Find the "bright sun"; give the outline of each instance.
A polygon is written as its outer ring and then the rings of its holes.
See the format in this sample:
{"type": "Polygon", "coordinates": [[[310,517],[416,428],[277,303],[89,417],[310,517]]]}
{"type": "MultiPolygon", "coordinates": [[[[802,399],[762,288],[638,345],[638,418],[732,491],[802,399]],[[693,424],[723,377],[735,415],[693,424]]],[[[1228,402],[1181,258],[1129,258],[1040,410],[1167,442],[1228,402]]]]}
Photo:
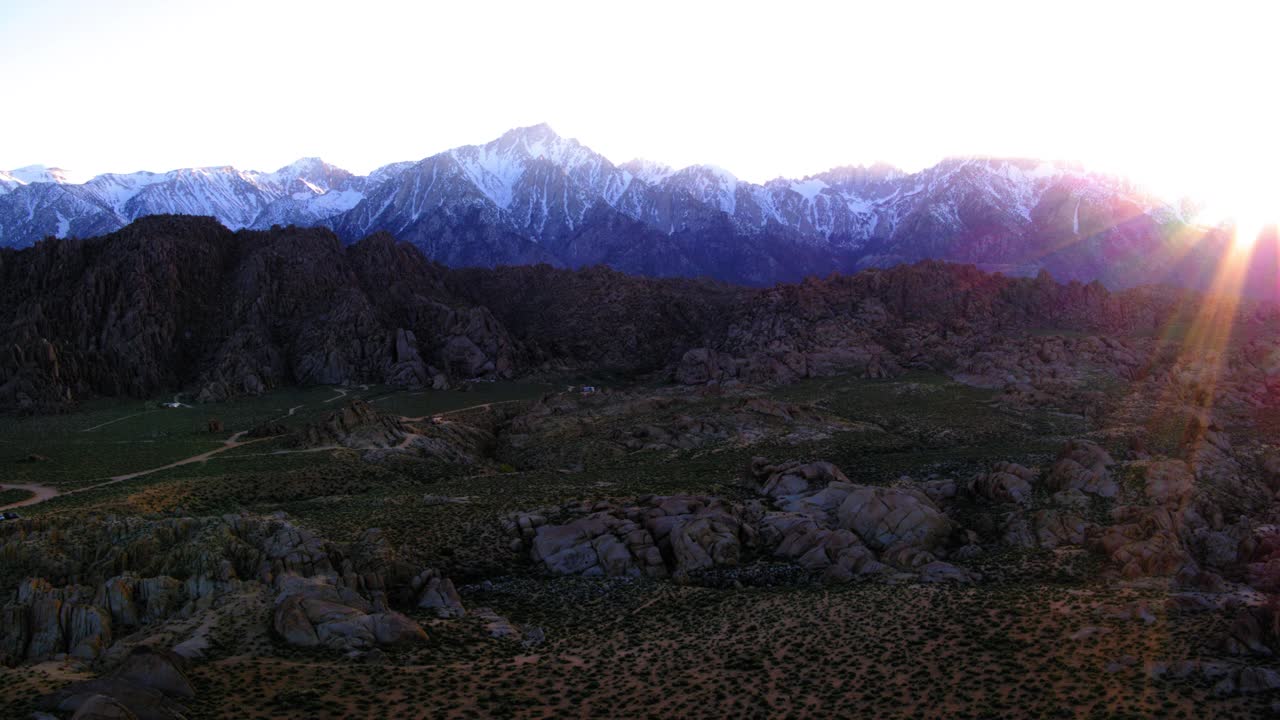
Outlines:
{"type": "Polygon", "coordinates": [[[1233,246],[1239,250],[1250,250],[1256,242],[1264,227],[1265,223],[1248,215],[1238,214],[1233,220],[1233,246]]]}
{"type": "Polygon", "coordinates": [[[1240,250],[1251,249],[1265,229],[1280,219],[1280,196],[1273,195],[1270,191],[1271,177],[1243,177],[1249,173],[1243,173],[1230,187],[1219,187],[1214,199],[1206,205],[1203,220],[1212,223],[1223,223],[1232,227],[1234,247],[1240,250]]]}

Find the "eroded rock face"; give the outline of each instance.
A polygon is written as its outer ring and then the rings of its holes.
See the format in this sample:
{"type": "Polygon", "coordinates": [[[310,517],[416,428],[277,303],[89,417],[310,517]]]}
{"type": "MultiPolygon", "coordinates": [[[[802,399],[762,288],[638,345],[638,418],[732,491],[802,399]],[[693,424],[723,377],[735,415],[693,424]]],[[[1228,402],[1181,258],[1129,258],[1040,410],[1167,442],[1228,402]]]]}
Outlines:
{"type": "Polygon", "coordinates": [[[286,385],[377,382],[420,387],[477,377],[508,377],[517,369],[518,345],[488,309],[463,299],[447,287],[443,269],[428,262],[419,252],[386,236],[372,237],[348,249],[327,229],[280,228],[267,232],[233,233],[207,217],[149,216],[109,235],[82,241],[66,240],[7,255],[0,266],[9,318],[25,318],[0,335],[0,406],[38,411],[62,408],[92,394],[144,397],[189,386],[201,403],[261,393],[286,385]]]}
{"type": "Polygon", "coordinates": [[[415,589],[418,594],[417,607],[433,610],[438,617],[460,617],[465,612],[460,598],[452,581],[448,578],[442,577],[435,570],[426,570],[414,580],[415,589]]]}
{"type": "Polygon", "coordinates": [[[1090,388],[1090,377],[1099,373],[1119,379],[1129,379],[1141,365],[1142,352],[1125,341],[1106,336],[1072,337],[1054,337],[1003,338],[975,351],[957,356],[951,374],[954,379],[969,385],[1001,390],[1003,402],[1017,406],[1052,406],[1092,415],[1105,403],[1106,397],[1090,388]]]}
{"type": "MultiPolygon", "coordinates": [[[[760,501],[728,502],[717,498],[684,495],[640,498],[633,504],[581,503],[512,515],[503,522],[515,550],[526,551],[534,562],[553,574],[670,576],[682,579],[700,571],[739,566],[749,556],[769,556],[789,560],[837,581],[884,571],[887,563],[905,569],[917,569],[939,560],[934,553],[944,547],[954,526],[923,492],[912,488],[881,488],[851,484],[836,466],[826,462],[773,464],[756,457],[751,468],[756,483],[775,510],[760,501]]],[[[935,581],[969,580],[973,577],[955,568],[934,565],[928,575],[935,581]]]]}
{"type": "Polygon", "coordinates": [[[745,520],[743,509],[711,497],[679,495],[642,497],[635,504],[620,506],[605,502],[588,505],[576,504],[541,512],[519,513],[506,519],[505,526],[516,547],[528,547],[531,559],[552,573],[619,576],[684,577],[695,571],[738,565],[744,541],[749,543],[755,531],[745,520]],[[566,521],[552,524],[547,517],[566,517],[566,521]]]}
{"type": "Polygon", "coordinates": [[[40,704],[47,709],[73,713],[74,718],[135,718],[139,720],[182,720],[189,713],[183,704],[196,696],[188,678],[186,661],[174,653],[142,645],[135,648],[116,668],[96,679],[72,683],[41,699],[40,704]]]}
{"type": "Polygon", "coordinates": [[[1273,598],[1269,603],[1256,607],[1242,607],[1237,610],[1226,633],[1221,639],[1220,644],[1223,650],[1232,655],[1252,655],[1266,657],[1273,656],[1280,648],[1280,607],[1273,598]]]}
{"type": "Polygon", "coordinates": [[[1047,508],[1033,512],[1021,511],[1010,514],[1003,527],[1003,542],[1011,546],[1018,547],[1052,549],[1064,546],[1083,545],[1094,525],[1068,509],[1056,508],[1047,508]]]}
{"type": "Polygon", "coordinates": [[[1105,497],[1112,497],[1116,495],[1118,488],[1108,469],[1115,463],[1108,452],[1090,440],[1071,440],[1062,451],[1046,477],[1046,484],[1053,490],[1063,490],[1072,489],[1105,497]]]}
{"type": "Polygon", "coordinates": [[[1002,462],[993,467],[992,471],[972,478],[967,487],[969,492],[991,501],[1024,504],[1029,501],[1032,491],[1032,484],[1039,475],[1038,471],[1013,463],[1002,462]]]}
{"type": "Polygon", "coordinates": [[[416,622],[398,612],[376,610],[371,602],[349,588],[341,586],[326,578],[304,578],[287,575],[277,582],[279,593],[276,599],[273,626],[277,633],[290,644],[306,647],[322,646],[333,650],[348,651],[366,650],[378,645],[394,645],[426,641],[426,633],[416,622]]]}
{"type": "Polygon", "coordinates": [[[775,512],[766,514],[761,523],[761,537],[765,544],[775,546],[773,556],[791,560],[808,570],[822,570],[825,579],[840,581],[849,580],[856,576],[876,574],[885,570],[886,566],[877,560],[874,552],[869,549],[856,534],[847,529],[830,529],[804,513],[775,512]]]}
{"type": "Polygon", "coordinates": [[[914,489],[854,486],[838,509],[837,516],[841,526],[854,531],[872,548],[882,550],[906,546],[928,550],[941,546],[952,529],[952,524],[923,492],[914,489]]]}
{"type": "Polygon", "coordinates": [[[370,448],[388,448],[397,446],[410,431],[398,418],[380,414],[367,402],[360,400],[351,400],[318,423],[311,424],[299,431],[294,443],[301,447],[320,447],[332,445],[336,446],[370,448]]]}
{"type": "Polygon", "coordinates": [[[421,628],[389,608],[389,602],[434,608],[449,617],[463,612],[453,584],[434,570],[418,571],[398,559],[376,529],[365,532],[357,542],[339,546],[287,521],[283,516],[228,515],[221,518],[173,518],[155,521],[109,518],[70,528],[37,519],[5,530],[17,531],[0,546],[0,551],[54,577],[91,578],[95,567],[132,567],[137,569],[90,584],[57,585],[44,578],[27,579],[0,612],[0,661],[9,664],[49,658],[64,653],[91,661],[102,657],[114,641],[145,625],[190,616],[210,606],[218,597],[246,593],[278,598],[272,618],[279,634],[292,643],[354,649],[422,639],[421,628]],[[64,554],[68,548],[80,553],[72,558],[64,554]],[[185,580],[164,574],[144,575],[171,571],[185,580]]]}
{"type": "Polygon", "coordinates": [[[1194,488],[1194,476],[1185,462],[1178,460],[1162,460],[1151,463],[1146,470],[1144,487],[1147,498],[1154,503],[1164,505],[1180,505],[1190,497],[1194,488]]]}
{"type": "Polygon", "coordinates": [[[1179,538],[1180,519],[1165,508],[1153,508],[1122,506],[1113,511],[1113,524],[1102,529],[1097,541],[1103,553],[1117,565],[1125,577],[1154,576],[1168,576],[1176,573],[1191,560],[1179,538]]]}
{"type": "Polygon", "coordinates": [[[704,347],[691,349],[684,353],[675,369],[675,381],[687,385],[695,385],[704,384],[713,380],[723,382],[737,377],[739,370],[739,363],[732,357],[704,347]]]}
{"type": "Polygon", "coordinates": [[[96,694],[89,697],[81,703],[72,716],[72,720],[137,720],[137,716],[115,699],[105,695],[96,694]]]}
{"type": "Polygon", "coordinates": [[[765,478],[761,488],[762,494],[775,498],[805,494],[824,488],[832,482],[849,483],[848,479],[839,469],[829,462],[798,463],[792,462],[779,465],[771,465],[763,458],[753,458],[752,471],[756,476],[765,478]]]}
{"type": "Polygon", "coordinates": [[[7,664],[14,664],[28,658],[44,659],[61,653],[84,659],[93,659],[112,643],[111,615],[93,604],[93,588],[77,585],[54,587],[46,580],[34,578],[20,583],[15,603],[5,607],[2,627],[4,639],[0,646],[0,660],[7,664]]]}

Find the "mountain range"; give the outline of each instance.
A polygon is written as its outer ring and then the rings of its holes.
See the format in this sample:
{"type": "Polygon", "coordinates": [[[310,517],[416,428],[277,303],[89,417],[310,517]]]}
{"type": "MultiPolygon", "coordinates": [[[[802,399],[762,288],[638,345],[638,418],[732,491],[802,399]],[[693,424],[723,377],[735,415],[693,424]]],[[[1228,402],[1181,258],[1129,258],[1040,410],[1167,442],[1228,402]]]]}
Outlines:
{"type": "Polygon", "coordinates": [[[121,230],[85,240],[51,239],[21,250],[0,249],[0,410],[59,411],[94,396],[150,397],[182,390],[198,401],[217,401],[290,386],[374,384],[439,389],[472,380],[586,371],[664,377],[733,376],[765,385],[845,371],[877,377],[908,367],[945,368],[984,349],[996,330],[1050,324],[1059,328],[1153,328],[1189,292],[1146,288],[1112,292],[1095,283],[1057,283],[1043,272],[1035,278],[1008,278],[966,266],[929,261],[756,289],[702,279],[636,277],[602,266],[571,270],[545,264],[494,268],[452,268],[430,261],[416,248],[381,231],[348,246],[327,228],[280,227],[232,232],[208,217],[160,215],[141,218],[121,230]]]}
{"type": "Polygon", "coordinates": [[[677,169],[639,159],[618,165],[575,140],[563,138],[545,124],[512,130],[488,144],[460,147],[414,162],[393,163],[362,177],[314,158],[305,158],[270,173],[216,167],[100,175],[82,184],[70,183],[64,170],[35,166],[0,174],[0,246],[23,247],[46,237],[89,237],[117,230],[140,217],[161,214],[210,215],[232,230],[292,225],[329,227],[347,244],[381,231],[414,244],[430,258],[455,267],[542,263],[572,268],[598,264],[649,276],[707,276],[736,283],[756,285],[927,259],[967,263],[1020,276],[1046,269],[1061,279],[1098,280],[1115,287],[1167,280],[1188,285],[1203,284],[1203,266],[1225,247],[1220,238],[1211,242],[1175,208],[1119,178],[1059,163],[979,157],[953,158],[912,174],[888,166],[840,167],[814,176],[752,184],[714,166],[700,165],[677,169]]]}

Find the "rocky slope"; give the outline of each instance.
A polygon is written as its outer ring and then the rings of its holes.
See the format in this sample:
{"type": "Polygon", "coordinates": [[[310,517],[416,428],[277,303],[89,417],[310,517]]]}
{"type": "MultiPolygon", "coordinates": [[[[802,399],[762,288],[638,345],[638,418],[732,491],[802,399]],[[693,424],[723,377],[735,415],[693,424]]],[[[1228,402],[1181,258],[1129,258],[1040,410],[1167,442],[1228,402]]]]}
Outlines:
{"type": "Polygon", "coordinates": [[[213,400],[290,384],[376,382],[430,387],[468,378],[509,376],[514,370],[514,342],[486,309],[460,303],[443,288],[439,268],[382,235],[348,250],[327,230],[291,230],[233,233],[211,219],[157,216],[146,218],[117,233],[88,241],[48,241],[22,251],[0,253],[5,357],[0,363],[0,402],[7,407],[52,408],[91,394],[147,396],[161,390],[186,390],[200,400],[213,400]]]}
{"type": "Polygon", "coordinates": [[[694,166],[678,170],[640,160],[620,165],[540,124],[513,130],[486,144],[456,148],[415,162],[394,163],[362,178],[310,157],[268,174],[225,167],[99,176],[79,185],[52,171],[0,174],[0,246],[23,246],[47,236],[86,237],[114,230],[141,216],[166,213],[209,215],[233,229],[293,224],[330,226],[348,243],[382,230],[416,245],[430,258],[456,267],[545,262],[570,267],[603,263],[627,272],[655,276],[707,276],[757,286],[817,274],[931,259],[968,263],[1029,276],[1044,267],[1060,278],[1104,281],[1111,286],[1128,286],[1163,278],[1194,285],[1224,250],[1221,240],[1202,242],[1206,232],[1187,226],[1179,212],[1122,180],[1052,163],[994,158],[953,158],[911,175],[885,166],[838,168],[802,179],[776,179],[761,185],[741,181],[720,167],[694,166]]]}
{"type": "MultiPolygon", "coordinates": [[[[1033,279],[988,274],[972,267],[928,262],[757,290],[703,281],[633,277],[600,266],[574,271],[544,265],[490,269],[449,269],[431,262],[412,246],[380,233],[347,247],[330,230],[287,228],[233,233],[211,219],[153,215],[112,234],[89,240],[48,240],[21,251],[0,250],[0,407],[50,410],[96,394],[141,396],[180,391],[204,402],[291,385],[370,383],[439,388],[465,380],[571,369],[664,373],[685,384],[737,382],[775,384],[845,372],[881,377],[917,367],[974,375],[991,372],[991,346],[1019,341],[1037,328],[1118,335],[1149,333],[1199,299],[1162,288],[1111,292],[1099,284],[1057,283],[1044,272],[1033,279]]],[[[1082,362],[1094,353],[1126,352],[1114,339],[1112,345],[1070,355],[1082,362]]],[[[1246,303],[1257,320],[1275,311],[1246,303]]]]}

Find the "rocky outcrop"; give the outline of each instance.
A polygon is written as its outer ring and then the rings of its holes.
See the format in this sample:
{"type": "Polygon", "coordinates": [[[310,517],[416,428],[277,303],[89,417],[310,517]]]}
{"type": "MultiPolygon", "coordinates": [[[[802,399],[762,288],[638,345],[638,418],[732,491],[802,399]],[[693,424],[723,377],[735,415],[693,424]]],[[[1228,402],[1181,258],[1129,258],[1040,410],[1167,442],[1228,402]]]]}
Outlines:
{"type": "Polygon", "coordinates": [[[1168,576],[1176,573],[1191,560],[1179,537],[1182,522],[1177,515],[1164,508],[1150,508],[1121,505],[1112,512],[1113,524],[1103,528],[1097,542],[1102,552],[1118,566],[1125,577],[1153,576],[1168,576]]]}
{"type": "Polygon", "coordinates": [[[13,664],[27,658],[43,659],[59,655],[68,655],[84,659],[93,659],[112,643],[112,628],[110,615],[92,603],[93,589],[82,585],[54,587],[46,580],[36,578],[25,581],[18,586],[16,602],[5,607],[3,620],[4,640],[0,645],[0,660],[6,664],[13,664]]]}
{"type": "Polygon", "coordinates": [[[1109,469],[1115,462],[1107,451],[1091,441],[1077,439],[1069,442],[1060,453],[1058,459],[1051,468],[1046,478],[1046,485],[1053,491],[1076,490],[1104,497],[1114,497],[1119,489],[1110,473],[1109,469]]]}
{"type": "Polygon", "coordinates": [[[278,595],[275,601],[273,627],[278,635],[289,644],[304,647],[320,646],[346,652],[367,650],[378,645],[395,645],[426,641],[426,633],[416,622],[397,612],[385,610],[378,611],[371,602],[350,588],[324,578],[307,578],[287,576],[277,580],[278,595]]]}
{"type": "Polygon", "coordinates": [[[1084,544],[1095,526],[1081,516],[1066,508],[1047,508],[1033,512],[1018,511],[1009,515],[1002,529],[1002,542],[1015,547],[1052,549],[1064,546],[1076,546],[1084,544]]]}
{"type": "Polygon", "coordinates": [[[808,570],[822,571],[824,578],[835,581],[846,581],[858,576],[873,575],[887,569],[857,535],[848,529],[828,527],[803,513],[776,512],[767,514],[762,520],[760,533],[763,544],[774,547],[773,553],[775,557],[791,560],[808,570]]]}
{"type": "Polygon", "coordinates": [[[513,549],[526,552],[531,560],[551,574],[616,576],[639,575],[685,579],[701,571],[737,567],[751,557],[769,556],[791,561],[830,580],[841,581],[885,571],[888,565],[912,572],[930,565],[927,575],[931,581],[972,580],[972,575],[941,561],[936,553],[943,551],[955,526],[924,492],[914,488],[861,486],[850,483],[840,470],[828,462],[771,464],[763,458],[754,458],[750,472],[766,501],[731,502],[707,496],[649,496],[628,504],[601,501],[513,514],[503,521],[513,549]]]}
{"type": "Polygon", "coordinates": [[[217,518],[174,518],[153,521],[108,518],[77,526],[33,520],[2,528],[9,536],[0,546],[1,555],[39,570],[46,576],[26,579],[0,613],[0,661],[9,664],[66,655],[92,661],[104,657],[115,641],[142,627],[193,616],[212,606],[219,598],[244,593],[275,599],[272,621],[279,635],[290,642],[350,651],[423,639],[422,629],[391,606],[432,608],[445,617],[462,613],[461,602],[449,579],[432,570],[418,571],[399,559],[376,528],[365,532],[356,542],[338,546],[278,516],[228,516],[217,518]],[[92,580],[94,571],[102,567],[132,568],[108,579],[92,580]],[[55,584],[76,577],[81,583],[55,584]]]}
{"type": "Polygon", "coordinates": [[[507,378],[519,372],[576,368],[664,371],[682,385],[778,384],[839,374],[890,378],[911,367],[948,371],[966,382],[1006,389],[1007,400],[1093,405],[1096,393],[1069,390],[1094,372],[1125,380],[1143,366],[1140,350],[1102,332],[1147,328],[1172,313],[1179,299],[1149,291],[1108,292],[1102,287],[990,275],[971,267],[928,262],[751,291],[703,281],[642,279],[595,266],[572,272],[545,266],[452,270],[433,264],[410,246],[378,233],[346,248],[325,228],[230,232],[209,219],[153,215],[100,239],[51,241],[0,255],[0,328],[0,407],[53,410],[94,394],[143,397],[186,388],[203,402],[265,392],[285,385],[375,383],[440,389],[471,378],[507,378]],[[1027,330],[1046,325],[1093,334],[1086,337],[1027,337],[1027,330]]]}
{"type": "Polygon", "coordinates": [[[1039,475],[1038,471],[1024,467],[1015,463],[1002,462],[993,467],[991,472],[975,476],[967,484],[968,492],[989,501],[1005,503],[1025,504],[1030,500],[1032,484],[1039,475]]]}
{"type": "Polygon", "coordinates": [[[1227,631],[1220,641],[1221,648],[1230,655],[1253,655],[1267,657],[1275,655],[1280,649],[1280,608],[1273,597],[1270,602],[1261,606],[1245,606],[1237,609],[1227,631]]]}
{"type": "Polygon", "coordinates": [[[137,716],[115,699],[105,695],[96,694],[88,697],[85,701],[81,703],[72,716],[72,720],[136,720],[137,716]]]}
{"type": "Polygon", "coordinates": [[[73,718],[135,718],[139,720],[181,720],[189,714],[184,704],[195,697],[195,691],[187,675],[187,662],[173,652],[140,645],[127,655],[117,667],[98,678],[72,683],[41,699],[39,704],[48,710],[73,713],[73,718]]]}
{"type": "Polygon", "coordinates": [[[515,548],[528,548],[530,558],[553,574],[671,577],[683,578],[696,571],[738,565],[744,543],[750,543],[755,530],[744,520],[743,509],[714,498],[681,495],[645,497],[630,505],[618,506],[610,503],[576,504],[541,512],[519,513],[506,519],[504,526],[515,548]],[[565,518],[564,522],[550,523],[548,516],[565,518]]]}
{"type": "Polygon", "coordinates": [[[923,492],[908,488],[888,488],[861,486],[851,486],[847,495],[836,512],[840,526],[852,530],[871,548],[888,552],[899,549],[918,549],[927,551],[938,548],[944,543],[952,529],[952,524],[923,492]]]}
{"type": "Polygon", "coordinates": [[[459,617],[465,612],[460,598],[452,581],[448,578],[440,576],[435,570],[426,570],[414,579],[413,586],[414,591],[417,595],[417,607],[431,610],[439,617],[459,617]]]}
{"type": "Polygon", "coordinates": [[[336,446],[364,448],[384,448],[395,447],[411,431],[397,418],[380,414],[367,402],[360,400],[351,400],[319,422],[309,424],[298,431],[293,439],[295,445],[301,447],[313,447],[336,446]]]}
{"type": "Polygon", "coordinates": [[[1149,464],[1145,472],[1144,490],[1149,502],[1161,505],[1181,506],[1190,498],[1194,489],[1194,476],[1186,463],[1180,460],[1161,460],[1149,464]]]}
{"type": "Polygon", "coordinates": [[[849,483],[848,479],[839,469],[829,462],[800,463],[794,462],[772,465],[764,458],[758,457],[752,460],[752,473],[757,478],[764,478],[759,488],[762,494],[775,498],[807,494],[823,488],[833,482],[849,483]]]}
{"type": "Polygon", "coordinates": [[[446,288],[441,269],[383,235],[348,250],[328,230],[284,228],[263,232],[230,232],[207,217],[150,216],[110,235],[88,240],[51,241],[17,252],[5,251],[0,259],[0,306],[5,314],[0,346],[0,408],[57,409],[93,394],[146,397],[191,386],[200,401],[216,401],[293,384],[342,384],[372,382],[431,388],[474,377],[509,377],[516,369],[518,346],[487,309],[463,301],[446,288]]]}

